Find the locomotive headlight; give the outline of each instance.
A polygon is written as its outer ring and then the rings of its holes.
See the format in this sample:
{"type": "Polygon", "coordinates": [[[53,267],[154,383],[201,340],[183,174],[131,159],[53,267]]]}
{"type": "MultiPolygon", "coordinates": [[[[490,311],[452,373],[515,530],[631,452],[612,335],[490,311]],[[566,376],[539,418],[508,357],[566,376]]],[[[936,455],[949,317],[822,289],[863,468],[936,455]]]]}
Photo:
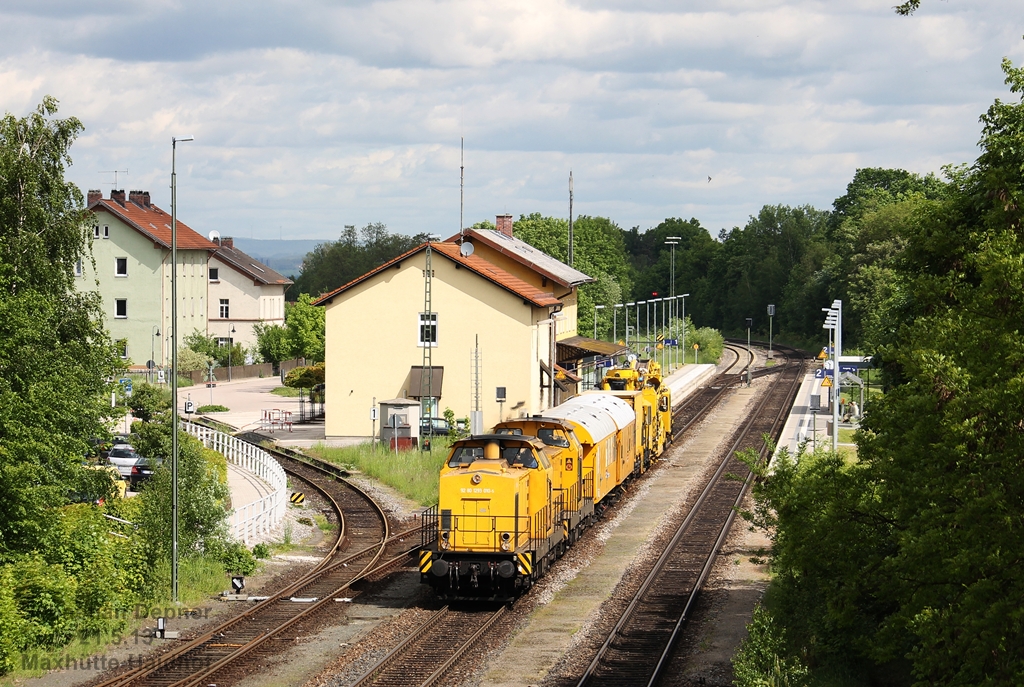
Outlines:
{"type": "Polygon", "coordinates": [[[505,551],[509,551],[511,548],[511,536],[509,532],[505,532],[500,535],[501,542],[500,546],[501,550],[505,551]]]}
{"type": "Polygon", "coordinates": [[[449,535],[451,534],[447,531],[442,531],[440,534],[439,544],[439,548],[443,550],[447,550],[450,546],[449,535]]]}

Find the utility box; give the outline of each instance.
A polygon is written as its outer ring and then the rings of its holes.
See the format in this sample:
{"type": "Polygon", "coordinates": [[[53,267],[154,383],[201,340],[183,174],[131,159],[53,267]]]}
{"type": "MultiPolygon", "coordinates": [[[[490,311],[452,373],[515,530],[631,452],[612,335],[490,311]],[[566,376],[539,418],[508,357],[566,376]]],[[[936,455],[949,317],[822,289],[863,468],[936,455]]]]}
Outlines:
{"type": "Polygon", "coordinates": [[[380,402],[380,442],[393,450],[415,448],[418,444],[420,429],[420,404],[417,400],[405,398],[397,398],[380,402]]]}
{"type": "Polygon", "coordinates": [[[820,394],[811,394],[809,397],[809,409],[816,412],[821,409],[821,398],[820,394]]]}

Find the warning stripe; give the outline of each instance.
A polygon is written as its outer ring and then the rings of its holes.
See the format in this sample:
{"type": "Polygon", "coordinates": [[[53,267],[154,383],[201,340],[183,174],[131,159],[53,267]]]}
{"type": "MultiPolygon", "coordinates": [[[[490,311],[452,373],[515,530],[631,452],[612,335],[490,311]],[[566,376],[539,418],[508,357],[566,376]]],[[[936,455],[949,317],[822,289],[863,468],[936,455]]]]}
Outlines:
{"type": "Polygon", "coordinates": [[[521,574],[528,575],[532,574],[532,553],[528,552],[516,554],[519,564],[519,571],[521,574]]]}
{"type": "Polygon", "coordinates": [[[426,573],[430,570],[432,563],[432,552],[429,550],[422,550],[420,556],[420,570],[422,573],[426,573]]]}

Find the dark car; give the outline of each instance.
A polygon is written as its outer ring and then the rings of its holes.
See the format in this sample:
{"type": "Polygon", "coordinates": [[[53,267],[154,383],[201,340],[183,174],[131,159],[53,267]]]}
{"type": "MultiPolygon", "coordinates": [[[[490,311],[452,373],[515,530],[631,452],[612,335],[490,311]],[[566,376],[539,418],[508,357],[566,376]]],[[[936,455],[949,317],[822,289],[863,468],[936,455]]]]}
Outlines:
{"type": "Polygon", "coordinates": [[[420,425],[420,436],[445,436],[449,434],[451,427],[447,420],[443,418],[434,417],[432,418],[421,418],[420,425]]]}
{"type": "Polygon", "coordinates": [[[132,468],[128,480],[130,486],[133,491],[137,491],[138,486],[152,477],[158,466],[162,464],[162,460],[144,458],[140,456],[139,459],[132,468]]]}

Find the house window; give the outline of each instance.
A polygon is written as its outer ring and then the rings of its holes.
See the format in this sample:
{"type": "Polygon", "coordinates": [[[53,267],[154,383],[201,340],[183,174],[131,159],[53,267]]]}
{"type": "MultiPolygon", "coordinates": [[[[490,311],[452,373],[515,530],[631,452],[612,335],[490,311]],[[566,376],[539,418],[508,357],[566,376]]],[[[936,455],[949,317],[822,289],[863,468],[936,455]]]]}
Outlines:
{"type": "Polygon", "coordinates": [[[215,268],[211,267],[209,270],[209,281],[214,282],[219,281],[219,268],[215,268]]]}
{"type": "Polygon", "coordinates": [[[108,225],[104,225],[103,228],[103,238],[108,240],[110,236],[109,227],[108,225]]]}
{"type": "Polygon", "coordinates": [[[118,354],[121,359],[128,359],[128,345],[126,340],[118,340],[118,354]]]}
{"type": "Polygon", "coordinates": [[[97,238],[96,239],[100,238],[100,229],[99,225],[94,225],[93,230],[94,238],[97,238]]]}
{"type": "Polygon", "coordinates": [[[232,344],[232,339],[227,337],[218,337],[217,342],[219,347],[230,347],[232,344]]]}
{"type": "Polygon", "coordinates": [[[81,258],[75,262],[74,269],[74,275],[77,277],[81,277],[83,274],[83,262],[81,258]]]}
{"type": "Polygon", "coordinates": [[[437,313],[419,313],[418,344],[420,346],[430,345],[432,348],[437,346],[437,313]]]}
{"type": "Polygon", "coordinates": [[[127,299],[115,299],[115,317],[123,319],[127,317],[127,299]]]}
{"type": "Polygon", "coordinates": [[[229,299],[219,299],[219,314],[220,318],[225,319],[229,318],[229,299]]]}
{"type": "Polygon", "coordinates": [[[115,260],[115,276],[120,277],[124,277],[128,276],[127,261],[127,257],[116,257],[115,260]]]}

